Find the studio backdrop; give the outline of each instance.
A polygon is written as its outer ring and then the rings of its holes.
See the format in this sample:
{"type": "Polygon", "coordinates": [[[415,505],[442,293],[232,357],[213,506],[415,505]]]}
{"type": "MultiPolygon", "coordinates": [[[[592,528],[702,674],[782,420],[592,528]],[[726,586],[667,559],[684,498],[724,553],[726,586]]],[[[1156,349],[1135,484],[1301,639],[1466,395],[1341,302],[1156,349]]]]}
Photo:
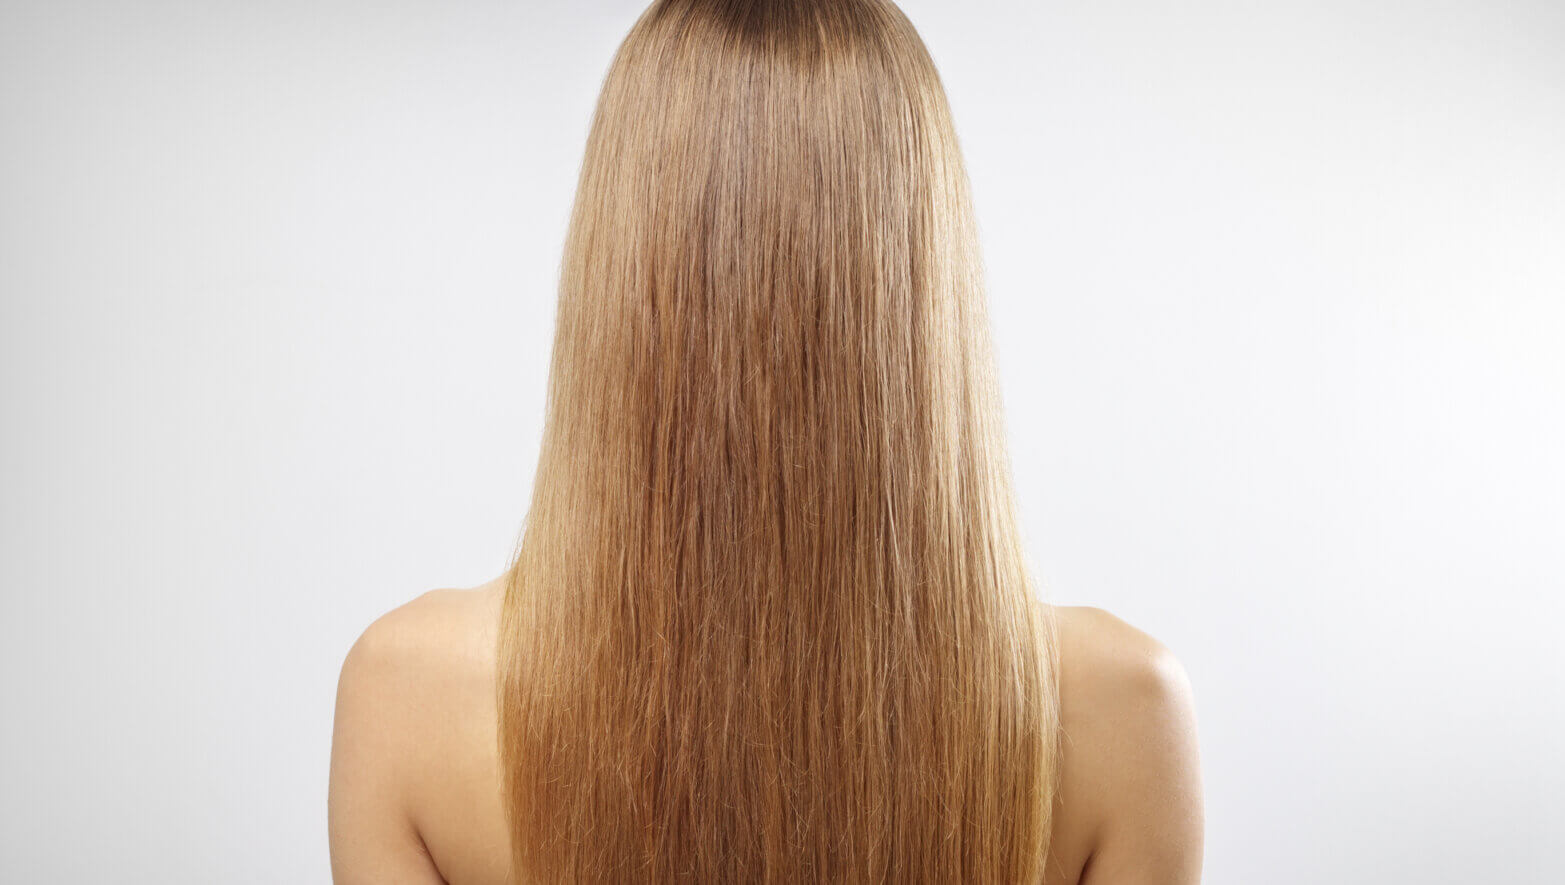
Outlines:
{"type": "MultiPolygon", "coordinates": [[[[1547,0],[1105,3],[904,0],[943,74],[973,183],[1012,455],[1033,569],[1049,601],[1104,607],[1164,641],[1188,669],[1196,694],[1207,805],[1206,881],[1220,884],[1565,882],[1565,637],[1565,5],[1547,0]]],[[[538,452],[560,251],[591,111],[612,52],[643,6],[638,2],[3,0],[0,19],[0,880],[8,882],[326,882],[325,789],[336,677],[349,644],[374,617],[433,587],[476,585],[503,571],[520,528],[538,452]]]]}

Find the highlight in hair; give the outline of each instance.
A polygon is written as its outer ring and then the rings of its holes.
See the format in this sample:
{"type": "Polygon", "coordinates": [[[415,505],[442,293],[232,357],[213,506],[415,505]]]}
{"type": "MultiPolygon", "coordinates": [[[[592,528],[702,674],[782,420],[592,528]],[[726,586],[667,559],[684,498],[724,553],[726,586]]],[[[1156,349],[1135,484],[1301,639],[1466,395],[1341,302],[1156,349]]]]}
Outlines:
{"type": "Polygon", "coordinates": [[[1050,623],[1031,589],[1016,526],[967,181],[943,90],[924,45],[902,13],[885,0],[658,0],[642,15],[613,59],[591,129],[563,260],[547,419],[534,493],[504,601],[499,665],[500,744],[516,881],[1038,882],[1050,834],[1058,723],[1050,623]]]}

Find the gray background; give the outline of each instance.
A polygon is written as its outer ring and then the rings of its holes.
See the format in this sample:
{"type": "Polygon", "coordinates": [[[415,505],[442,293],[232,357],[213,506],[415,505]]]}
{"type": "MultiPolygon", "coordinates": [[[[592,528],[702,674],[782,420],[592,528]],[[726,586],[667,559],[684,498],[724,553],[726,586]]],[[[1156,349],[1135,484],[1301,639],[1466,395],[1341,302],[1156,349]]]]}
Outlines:
{"type": "MultiPolygon", "coordinates": [[[[1561,882],[1565,653],[1565,5],[1551,2],[908,2],[943,71],[976,188],[1018,482],[1036,570],[1052,600],[1104,606],[1163,639],[1187,664],[1198,695],[1209,816],[1208,883],[1561,882]]],[[[325,791],[334,684],[345,649],[373,617],[431,587],[475,585],[502,570],[522,517],[538,444],[558,256],[593,98],[612,51],[641,6],[630,2],[86,2],[0,1],[0,666],[0,879],[9,882],[325,882],[325,791]]]]}

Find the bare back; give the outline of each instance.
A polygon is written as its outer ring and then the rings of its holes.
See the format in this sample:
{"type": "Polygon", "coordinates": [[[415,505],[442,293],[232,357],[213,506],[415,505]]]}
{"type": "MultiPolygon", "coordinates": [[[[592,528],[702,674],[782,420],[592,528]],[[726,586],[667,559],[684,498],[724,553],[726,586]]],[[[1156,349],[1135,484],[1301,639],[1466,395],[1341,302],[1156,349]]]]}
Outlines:
{"type": "MultiPolygon", "coordinates": [[[[455,885],[507,885],[509,841],[502,802],[495,699],[497,629],[504,581],[499,579],[470,590],[434,590],[377,620],[349,652],[340,683],[332,759],[330,814],[334,879],[339,883],[417,881],[455,885]]],[[[1202,827],[1200,786],[1189,684],[1176,660],[1155,641],[1103,611],[1087,608],[1054,608],[1061,653],[1061,722],[1065,734],[1059,793],[1046,885],[1194,883],[1200,878],[1202,827]]]]}

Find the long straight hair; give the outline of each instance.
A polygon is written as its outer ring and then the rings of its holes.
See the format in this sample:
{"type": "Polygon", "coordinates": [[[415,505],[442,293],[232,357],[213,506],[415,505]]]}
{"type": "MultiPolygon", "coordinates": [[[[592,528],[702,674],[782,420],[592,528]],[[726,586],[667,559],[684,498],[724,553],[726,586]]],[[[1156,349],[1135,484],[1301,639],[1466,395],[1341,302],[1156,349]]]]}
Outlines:
{"type": "Polygon", "coordinates": [[[517,881],[1038,882],[1050,834],[1058,723],[1051,622],[1033,594],[1019,540],[992,361],[968,185],[941,82],[912,24],[887,0],[658,0],[639,19],[612,60],[592,125],[564,253],[546,423],[533,497],[504,598],[498,677],[504,791],[517,881]]]}

